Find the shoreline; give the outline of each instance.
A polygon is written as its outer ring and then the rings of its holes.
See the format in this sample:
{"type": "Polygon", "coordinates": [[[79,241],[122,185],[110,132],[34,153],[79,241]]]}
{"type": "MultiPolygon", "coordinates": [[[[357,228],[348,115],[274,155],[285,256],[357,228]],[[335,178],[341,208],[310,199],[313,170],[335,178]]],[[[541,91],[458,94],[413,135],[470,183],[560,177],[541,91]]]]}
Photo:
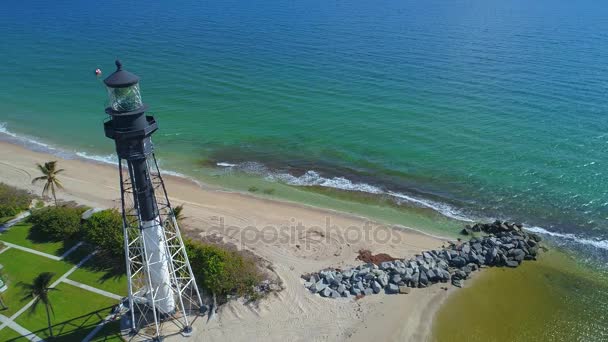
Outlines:
{"type": "MultiPolygon", "coordinates": [[[[396,225],[388,226],[356,215],[290,202],[264,198],[207,186],[187,179],[169,175],[164,176],[172,204],[185,204],[186,223],[182,230],[188,236],[201,238],[212,234],[226,242],[249,250],[272,263],[274,270],[283,282],[285,289],[253,306],[233,301],[222,307],[216,319],[208,322],[196,321],[196,334],[209,340],[242,340],[253,334],[279,340],[292,339],[312,334],[313,340],[330,338],[364,340],[368,335],[385,340],[398,336],[403,340],[417,340],[428,337],[433,316],[453,289],[446,291],[432,288],[418,289],[411,294],[392,297],[388,302],[384,296],[372,296],[359,301],[331,300],[312,295],[302,285],[301,274],[329,267],[353,266],[359,263],[355,259],[360,248],[406,258],[423,250],[438,248],[448,239],[429,235],[411,228],[396,225]],[[358,233],[359,239],[350,237],[348,233],[358,233]],[[380,238],[388,233],[391,239],[380,238]],[[338,324],[327,324],[334,321],[338,324]]],[[[32,151],[22,146],[0,141],[0,181],[38,194],[42,188],[30,184],[36,174],[35,163],[58,159],[60,167],[66,169],[61,179],[66,190],[58,193],[58,198],[96,207],[117,207],[119,194],[117,167],[88,160],[68,159],[47,153],[32,151]]]]}
{"type": "MultiPolygon", "coordinates": [[[[384,215],[381,211],[367,211],[366,204],[353,207],[358,204],[357,195],[375,196],[379,193],[364,191],[360,192],[332,186],[319,186],[325,192],[336,192],[341,195],[332,194],[324,196],[332,200],[316,206],[311,198],[294,198],[290,195],[283,194],[270,197],[255,195],[246,191],[242,185],[215,183],[210,179],[198,179],[183,173],[169,170],[162,170],[164,178],[172,177],[179,181],[193,182],[197,186],[211,190],[221,191],[262,199],[336,212],[343,215],[351,215],[356,218],[385,223],[403,229],[410,230],[441,239],[456,239],[463,223],[492,222],[496,220],[517,221],[508,217],[475,217],[461,216],[459,209],[443,202],[436,202],[432,199],[412,197],[401,193],[377,189],[380,193],[395,199],[403,200],[412,205],[395,204],[405,216],[384,215]],[[346,194],[348,205],[335,204],[343,199],[341,194],[346,194]],[[421,216],[406,216],[417,211],[429,211],[421,216]],[[448,221],[447,226],[443,221],[440,225],[439,217],[448,221]],[[424,217],[425,221],[419,221],[420,217],[424,217]],[[424,227],[419,229],[413,227],[424,227]]],[[[55,156],[62,159],[77,160],[104,166],[117,167],[117,162],[114,155],[92,155],[85,152],[73,151],[36,140],[39,138],[19,135],[7,129],[5,124],[0,121],[0,143],[22,147],[27,150],[55,156]]],[[[522,222],[527,230],[555,240],[560,247],[583,254],[584,257],[593,257],[593,248],[602,251],[608,250],[608,240],[589,236],[548,229],[541,226],[527,224],[522,222]]],[[[277,187],[294,187],[305,192],[316,193],[314,191],[288,181],[284,184],[275,180],[286,177],[297,178],[288,174],[270,173],[269,176],[277,187]]],[[[366,187],[376,188],[368,183],[357,183],[337,175],[336,178],[326,178],[326,182],[340,179],[352,186],[362,185],[366,187]]],[[[219,170],[226,169],[239,168],[240,164],[218,162],[216,166],[219,170]]],[[[378,208],[387,208],[385,204],[377,203],[378,208]]],[[[244,164],[257,164],[257,162],[245,162],[244,164]]],[[[265,168],[264,163],[257,166],[265,168]]],[[[317,173],[311,170],[306,173],[317,173]]]]}

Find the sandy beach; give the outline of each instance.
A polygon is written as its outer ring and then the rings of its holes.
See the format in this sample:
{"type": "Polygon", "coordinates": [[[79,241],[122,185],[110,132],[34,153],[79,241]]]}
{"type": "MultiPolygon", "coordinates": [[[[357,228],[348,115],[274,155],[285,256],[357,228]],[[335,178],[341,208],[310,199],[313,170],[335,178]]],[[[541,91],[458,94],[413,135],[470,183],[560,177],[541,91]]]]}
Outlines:
{"type": "MultiPolygon", "coordinates": [[[[422,250],[441,247],[445,240],[427,235],[405,227],[387,227],[360,217],[319,208],[232,192],[199,184],[182,178],[164,176],[172,204],[184,204],[186,223],[182,230],[188,236],[198,238],[208,235],[220,236],[224,241],[249,250],[270,262],[285,288],[256,304],[246,305],[239,301],[233,301],[221,307],[218,314],[213,320],[199,319],[195,322],[195,340],[218,341],[242,341],[256,339],[279,341],[305,340],[310,341],[360,341],[374,339],[380,341],[420,341],[428,338],[433,316],[439,306],[454,289],[443,290],[438,286],[422,289],[415,289],[408,295],[379,295],[369,296],[357,301],[342,299],[327,299],[311,294],[302,285],[300,275],[330,267],[344,267],[361,264],[355,259],[359,250],[368,249],[375,253],[387,253],[394,256],[410,257],[422,250]]],[[[66,191],[58,192],[58,198],[101,208],[116,207],[119,196],[118,177],[116,166],[75,159],[63,159],[53,155],[32,151],[20,146],[0,141],[0,182],[27,189],[37,194],[41,193],[41,186],[31,184],[31,179],[39,174],[35,164],[58,159],[60,167],[66,170],[61,178],[66,191]]]]}

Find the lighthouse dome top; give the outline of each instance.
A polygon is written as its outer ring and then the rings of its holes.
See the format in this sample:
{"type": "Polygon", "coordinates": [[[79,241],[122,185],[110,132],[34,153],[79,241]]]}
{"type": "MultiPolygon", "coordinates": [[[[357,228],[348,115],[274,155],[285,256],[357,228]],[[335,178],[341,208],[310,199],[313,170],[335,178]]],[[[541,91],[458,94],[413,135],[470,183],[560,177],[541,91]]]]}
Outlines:
{"type": "Polygon", "coordinates": [[[129,87],[139,82],[139,77],[136,75],[128,71],[122,69],[122,63],[117,59],[115,63],[117,67],[117,70],[106,78],[104,82],[108,87],[113,88],[122,88],[129,87]]]}

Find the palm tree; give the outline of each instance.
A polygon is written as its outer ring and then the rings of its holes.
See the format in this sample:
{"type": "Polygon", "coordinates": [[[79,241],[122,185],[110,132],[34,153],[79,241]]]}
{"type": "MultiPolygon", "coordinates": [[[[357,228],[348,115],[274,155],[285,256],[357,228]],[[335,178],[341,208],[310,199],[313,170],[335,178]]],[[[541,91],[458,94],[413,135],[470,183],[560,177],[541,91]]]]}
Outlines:
{"type": "Polygon", "coordinates": [[[46,181],[42,193],[43,196],[47,196],[50,189],[55,202],[55,206],[57,206],[56,189],[63,189],[62,183],[58,180],[57,175],[65,170],[63,169],[56,169],[57,165],[57,161],[50,161],[42,165],[38,163],[37,166],[44,176],[42,176],[33,179],[32,184],[34,184],[40,181],[46,181]]]}
{"type": "Polygon", "coordinates": [[[183,204],[177,206],[172,209],[174,217],[178,224],[179,225],[181,226],[182,222],[186,217],[183,215],[183,211],[184,207],[183,204]]]}
{"type": "Polygon", "coordinates": [[[44,303],[46,310],[48,327],[51,338],[53,337],[50,313],[52,313],[54,317],[54,311],[48,296],[49,291],[57,289],[50,288],[51,281],[55,274],[50,272],[43,272],[34,279],[32,284],[20,284],[27,293],[24,299],[34,299],[33,305],[30,308],[30,315],[35,312],[40,302],[44,303]]]}

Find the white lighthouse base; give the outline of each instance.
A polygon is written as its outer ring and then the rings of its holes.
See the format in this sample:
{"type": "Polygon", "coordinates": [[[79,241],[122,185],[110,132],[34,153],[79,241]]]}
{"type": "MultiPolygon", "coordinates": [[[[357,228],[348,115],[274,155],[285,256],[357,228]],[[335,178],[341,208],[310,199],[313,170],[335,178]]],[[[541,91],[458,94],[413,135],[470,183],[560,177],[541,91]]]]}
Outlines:
{"type": "Polygon", "coordinates": [[[150,306],[154,305],[160,314],[170,314],[174,312],[176,307],[174,295],[171,287],[171,283],[169,267],[170,260],[167,254],[167,249],[165,245],[163,228],[160,224],[160,220],[157,216],[156,220],[144,221],[142,225],[142,235],[144,242],[146,256],[149,271],[151,287],[148,292],[148,299],[150,306]]]}

